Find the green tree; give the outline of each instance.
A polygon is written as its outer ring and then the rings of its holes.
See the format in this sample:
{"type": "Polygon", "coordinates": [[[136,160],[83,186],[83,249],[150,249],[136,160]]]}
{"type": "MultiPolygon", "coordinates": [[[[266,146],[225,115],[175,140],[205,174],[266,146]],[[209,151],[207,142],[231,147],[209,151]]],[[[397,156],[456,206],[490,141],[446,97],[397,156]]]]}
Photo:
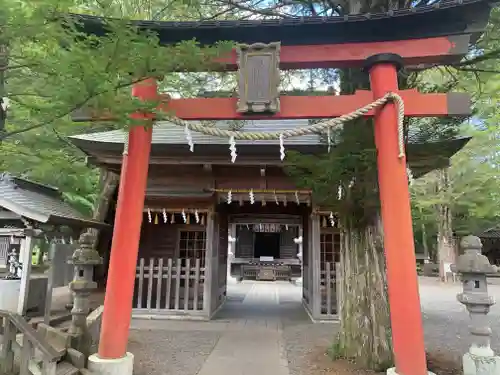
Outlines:
{"type": "MultiPolygon", "coordinates": [[[[67,141],[67,136],[96,129],[105,129],[135,125],[128,115],[145,104],[130,97],[130,86],[141,79],[152,75],[163,77],[162,87],[175,87],[184,91],[192,83],[174,71],[199,69],[219,53],[230,48],[230,43],[223,42],[216,46],[200,48],[195,42],[189,41],[168,47],[160,46],[155,35],[139,32],[124,21],[116,20],[108,22],[109,33],[102,37],[86,36],[78,32],[73,21],[66,16],[70,11],[118,17],[159,19],[180,17],[190,14],[196,16],[185,3],[167,6],[158,1],[112,1],[94,2],[41,0],[37,2],[7,0],[0,11],[0,96],[2,100],[0,114],[0,169],[60,187],[66,198],[83,212],[92,212],[98,193],[99,170],[87,166],[85,156],[67,141]],[[78,125],[71,122],[68,114],[84,105],[107,108],[119,118],[116,122],[78,125]]],[[[148,108],[154,108],[158,103],[148,103],[148,108]]]]}

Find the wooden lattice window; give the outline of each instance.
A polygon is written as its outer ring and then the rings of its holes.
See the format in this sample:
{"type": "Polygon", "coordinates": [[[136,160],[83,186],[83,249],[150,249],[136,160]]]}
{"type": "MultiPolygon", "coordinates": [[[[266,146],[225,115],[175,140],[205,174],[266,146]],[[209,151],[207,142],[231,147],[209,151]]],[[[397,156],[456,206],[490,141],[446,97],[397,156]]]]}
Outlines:
{"type": "Polygon", "coordinates": [[[340,261],[340,233],[332,231],[331,232],[321,233],[320,236],[320,258],[321,270],[325,270],[326,266],[324,265],[328,262],[332,263],[331,267],[334,267],[333,263],[336,263],[340,261]]]}
{"type": "Polygon", "coordinates": [[[185,230],[180,231],[179,240],[179,258],[181,258],[184,265],[185,263],[185,259],[190,259],[192,267],[196,259],[201,259],[201,265],[204,265],[205,261],[206,245],[206,232],[203,230],[185,230]]]}

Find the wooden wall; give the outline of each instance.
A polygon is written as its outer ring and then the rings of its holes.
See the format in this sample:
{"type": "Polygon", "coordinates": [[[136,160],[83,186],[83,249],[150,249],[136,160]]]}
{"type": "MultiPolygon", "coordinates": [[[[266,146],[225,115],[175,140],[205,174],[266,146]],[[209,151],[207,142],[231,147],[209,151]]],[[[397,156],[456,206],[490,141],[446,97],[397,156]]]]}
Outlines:
{"type": "Polygon", "coordinates": [[[295,185],[280,167],[270,167],[266,168],[264,177],[261,174],[261,170],[260,166],[214,166],[210,169],[204,169],[203,166],[187,166],[185,165],[177,167],[152,165],[150,169],[148,185],[148,189],[159,192],[163,189],[172,190],[180,190],[226,189],[296,189],[295,185]]]}
{"type": "Polygon", "coordinates": [[[176,224],[164,223],[163,220],[159,220],[157,224],[151,223],[150,224],[146,213],[143,219],[139,249],[139,258],[162,258],[166,259],[170,258],[174,259],[178,257],[179,235],[180,231],[185,230],[189,230],[193,231],[198,230],[206,230],[205,226],[193,224],[189,224],[189,225],[181,223],[176,224]]]}

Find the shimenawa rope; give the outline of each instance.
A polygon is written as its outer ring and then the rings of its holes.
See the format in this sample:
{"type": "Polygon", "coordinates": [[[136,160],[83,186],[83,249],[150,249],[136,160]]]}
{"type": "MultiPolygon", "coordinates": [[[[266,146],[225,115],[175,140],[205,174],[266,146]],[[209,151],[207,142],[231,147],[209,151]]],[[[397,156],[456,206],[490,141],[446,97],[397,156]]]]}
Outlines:
{"type": "MultiPolygon", "coordinates": [[[[168,121],[187,130],[195,131],[207,135],[219,137],[225,137],[231,140],[231,147],[234,147],[234,140],[280,140],[280,142],[287,138],[301,136],[323,132],[363,116],[372,110],[381,107],[389,102],[394,102],[398,110],[398,136],[399,158],[404,157],[404,130],[403,126],[404,116],[404,103],[401,97],[397,93],[390,92],[382,97],[354,111],[336,118],[331,119],[318,123],[312,124],[308,126],[276,132],[254,132],[234,131],[222,129],[215,127],[209,127],[201,123],[186,121],[176,117],[172,116],[168,121]]],[[[128,148],[128,143],[126,139],[124,153],[128,148]]],[[[187,138],[191,144],[192,140],[189,134],[187,138]]]]}

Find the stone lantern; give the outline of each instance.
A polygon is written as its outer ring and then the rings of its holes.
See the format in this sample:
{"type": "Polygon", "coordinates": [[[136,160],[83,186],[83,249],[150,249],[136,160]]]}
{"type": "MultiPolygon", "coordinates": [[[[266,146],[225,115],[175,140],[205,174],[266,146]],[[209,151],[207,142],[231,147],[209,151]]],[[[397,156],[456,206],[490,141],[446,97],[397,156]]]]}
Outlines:
{"type": "Polygon", "coordinates": [[[97,251],[93,249],[92,242],[93,236],[89,233],[83,233],[79,240],[79,246],[68,261],[68,264],[74,265],[74,276],[73,281],[68,285],[73,294],[73,307],[71,311],[72,317],[72,323],[68,331],[73,340],[72,347],[87,355],[88,348],[90,344],[89,340],[91,339],[88,334],[87,325],[87,317],[90,311],[90,295],[97,287],[97,283],[93,281],[94,267],[103,263],[97,251]]]}
{"type": "Polygon", "coordinates": [[[230,233],[228,236],[228,251],[227,272],[227,282],[230,283],[234,283],[236,282],[236,278],[234,278],[231,274],[231,264],[235,256],[234,255],[234,249],[236,241],[236,238],[232,237],[230,233]]]}
{"type": "Polygon", "coordinates": [[[294,242],[298,247],[298,251],[297,255],[296,255],[300,263],[301,267],[301,275],[296,281],[296,283],[301,284],[302,284],[303,280],[303,275],[302,277],[303,269],[303,244],[302,229],[300,229],[299,232],[299,237],[295,238],[294,237],[294,242]]]}
{"type": "Polygon", "coordinates": [[[495,303],[494,298],[488,295],[487,280],[487,274],[492,273],[497,271],[496,267],[490,264],[488,258],[481,254],[482,244],[480,239],[475,236],[466,236],[461,241],[460,246],[464,250],[464,254],[458,257],[457,263],[451,266],[452,271],[460,274],[462,279],[463,287],[463,292],[457,295],[458,301],[465,305],[470,315],[471,321],[470,330],[472,341],[469,351],[463,357],[463,365],[464,375],[500,375],[500,357],[496,356],[490,346],[490,342],[491,330],[488,323],[487,316],[491,306],[495,303]]]}

